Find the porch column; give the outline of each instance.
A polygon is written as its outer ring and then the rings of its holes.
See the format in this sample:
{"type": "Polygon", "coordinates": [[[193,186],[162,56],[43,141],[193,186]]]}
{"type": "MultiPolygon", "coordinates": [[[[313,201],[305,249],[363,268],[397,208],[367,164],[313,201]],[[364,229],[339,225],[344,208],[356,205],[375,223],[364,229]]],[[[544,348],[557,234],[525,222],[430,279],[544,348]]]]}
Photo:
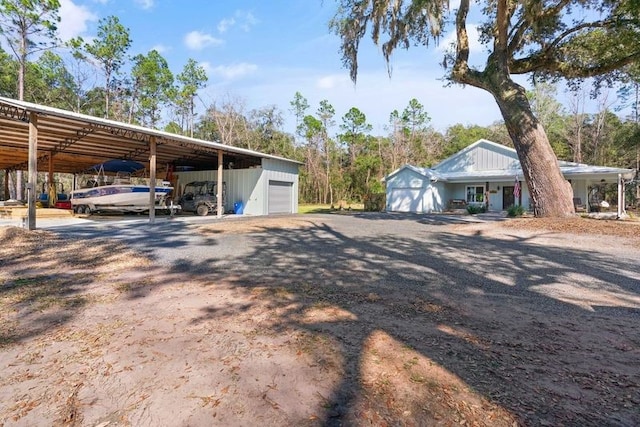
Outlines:
{"type": "Polygon", "coordinates": [[[36,227],[36,197],[37,175],[37,153],[38,131],[38,118],[36,113],[30,111],[29,116],[29,136],[28,165],[28,176],[27,193],[28,209],[27,213],[28,223],[28,229],[33,231],[36,227]]]}
{"type": "Polygon", "coordinates": [[[589,187],[589,181],[587,180],[585,180],[585,186],[586,202],[585,200],[586,206],[586,212],[589,213],[591,212],[590,196],[589,187]]]}
{"type": "Polygon", "coordinates": [[[149,189],[150,187],[149,195],[149,223],[154,225],[155,221],[155,198],[156,176],[156,148],[157,148],[155,136],[151,136],[149,141],[150,149],[150,155],[149,160],[150,166],[149,189]]]}
{"type": "Polygon", "coordinates": [[[623,174],[618,174],[618,196],[617,217],[618,219],[622,218],[623,214],[625,213],[624,202],[624,192],[625,188],[624,181],[622,175],[623,174]]]}
{"type": "Polygon", "coordinates": [[[223,180],[223,151],[218,149],[218,159],[217,182],[217,217],[220,218],[222,217],[223,209],[223,189],[224,185],[223,180]]]}

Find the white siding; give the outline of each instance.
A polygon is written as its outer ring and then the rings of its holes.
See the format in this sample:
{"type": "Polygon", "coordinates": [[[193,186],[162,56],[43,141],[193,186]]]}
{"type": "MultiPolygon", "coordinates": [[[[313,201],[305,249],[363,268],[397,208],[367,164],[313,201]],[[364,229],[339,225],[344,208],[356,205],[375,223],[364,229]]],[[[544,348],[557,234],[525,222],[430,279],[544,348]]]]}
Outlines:
{"type": "Polygon", "coordinates": [[[402,171],[387,180],[386,184],[387,188],[420,188],[428,184],[429,180],[425,177],[414,172],[414,171],[407,169],[403,169],[402,171]]]}
{"type": "Polygon", "coordinates": [[[517,167],[519,164],[517,157],[512,153],[510,151],[498,149],[493,146],[488,147],[481,144],[474,149],[474,167],[469,170],[478,171],[504,169],[511,169],[517,167]]]}
{"type": "Polygon", "coordinates": [[[386,199],[387,201],[386,210],[394,212],[408,212],[421,213],[440,212],[444,210],[446,202],[442,196],[445,186],[441,183],[432,183],[429,178],[423,176],[409,169],[404,169],[386,181],[386,199]]]}
{"type": "Polygon", "coordinates": [[[423,201],[422,199],[424,188],[429,185],[429,181],[423,176],[410,169],[402,169],[395,175],[389,178],[386,182],[386,211],[413,212],[422,212],[423,206],[423,201]]]}
{"type": "Polygon", "coordinates": [[[519,161],[517,155],[514,150],[491,142],[481,140],[456,154],[444,161],[435,168],[436,171],[444,174],[448,173],[508,169],[519,168],[519,161]]]}

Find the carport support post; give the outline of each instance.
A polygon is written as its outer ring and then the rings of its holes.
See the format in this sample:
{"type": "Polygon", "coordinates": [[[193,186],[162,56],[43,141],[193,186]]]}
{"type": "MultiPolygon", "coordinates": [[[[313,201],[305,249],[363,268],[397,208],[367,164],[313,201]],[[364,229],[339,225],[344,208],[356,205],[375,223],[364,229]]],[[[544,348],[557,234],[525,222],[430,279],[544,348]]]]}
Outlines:
{"type": "Polygon", "coordinates": [[[149,205],[149,223],[154,225],[155,221],[155,198],[156,176],[156,150],[157,146],[155,137],[151,136],[149,141],[150,149],[150,158],[149,156],[150,170],[149,185],[150,189],[149,194],[150,194],[149,205]]]}
{"type": "Polygon", "coordinates": [[[218,159],[217,182],[217,217],[220,218],[222,217],[223,203],[223,185],[224,187],[223,178],[223,150],[218,150],[218,159]]]}
{"type": "Polygon", "coordinates": [[[48,188],[45,189],[48,195],[48,207],[52,208],[57,200],[57,189],[54,182],[54,171],[53,152],[50,152],[48,162],[48,188]]]}
{"type": "Polygon", "coordinates": [[[30,111],[29,124],[29,140],[28,163],[28,183],[27,187],[28,203],[28,209],[27,213],[28,219],[28,229],[33,231],[36,227],[36,198],[37,176],[37,152],[38,130],[38,118],[36,113],[30,111]]]}
{"type": "Polygon", "coordinates": [[[6,200],[10,198],[9,193],[10,195],[9,188],[9,175],[10,171],[7,169],[5,169],[4,172],[4,191],[3,196],[4,196],[3,200],[6,200]]]}

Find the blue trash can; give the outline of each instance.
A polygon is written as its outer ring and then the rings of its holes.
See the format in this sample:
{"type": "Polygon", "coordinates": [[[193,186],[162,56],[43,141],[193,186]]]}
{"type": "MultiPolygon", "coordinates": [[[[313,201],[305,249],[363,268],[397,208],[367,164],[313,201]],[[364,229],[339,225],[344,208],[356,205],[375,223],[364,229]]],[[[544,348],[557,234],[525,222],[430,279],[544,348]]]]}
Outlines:
{"type": "Polygon", "coordinates": [[[243,205],[242,201],[238,201],[234,203],[234,213],[239,215],[242,214],[243,214],[243,205]]]}

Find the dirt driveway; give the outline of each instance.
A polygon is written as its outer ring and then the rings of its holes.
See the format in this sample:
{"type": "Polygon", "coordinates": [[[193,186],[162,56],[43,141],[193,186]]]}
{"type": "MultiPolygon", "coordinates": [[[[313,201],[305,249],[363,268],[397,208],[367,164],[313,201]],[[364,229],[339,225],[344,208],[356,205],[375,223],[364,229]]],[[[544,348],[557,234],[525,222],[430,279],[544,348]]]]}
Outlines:
{"type": "Polygon", "coordinates": [[[13,227],[0,228],[0,426],[67,425],[98,426],[224,426],[273,425],[292,426],[438,425],[499,426],[529,425],[570,426],[640,426],[640,226],[603,234],[588,231],[605,229],[605,223],[577,223],[579,232],[541,222],[519,220],[469,223],[449,216],[362,215],[313,215],[198,222],[165,220],[154,227],[140,223],[104,221],[31,232],[13,227]]]}

